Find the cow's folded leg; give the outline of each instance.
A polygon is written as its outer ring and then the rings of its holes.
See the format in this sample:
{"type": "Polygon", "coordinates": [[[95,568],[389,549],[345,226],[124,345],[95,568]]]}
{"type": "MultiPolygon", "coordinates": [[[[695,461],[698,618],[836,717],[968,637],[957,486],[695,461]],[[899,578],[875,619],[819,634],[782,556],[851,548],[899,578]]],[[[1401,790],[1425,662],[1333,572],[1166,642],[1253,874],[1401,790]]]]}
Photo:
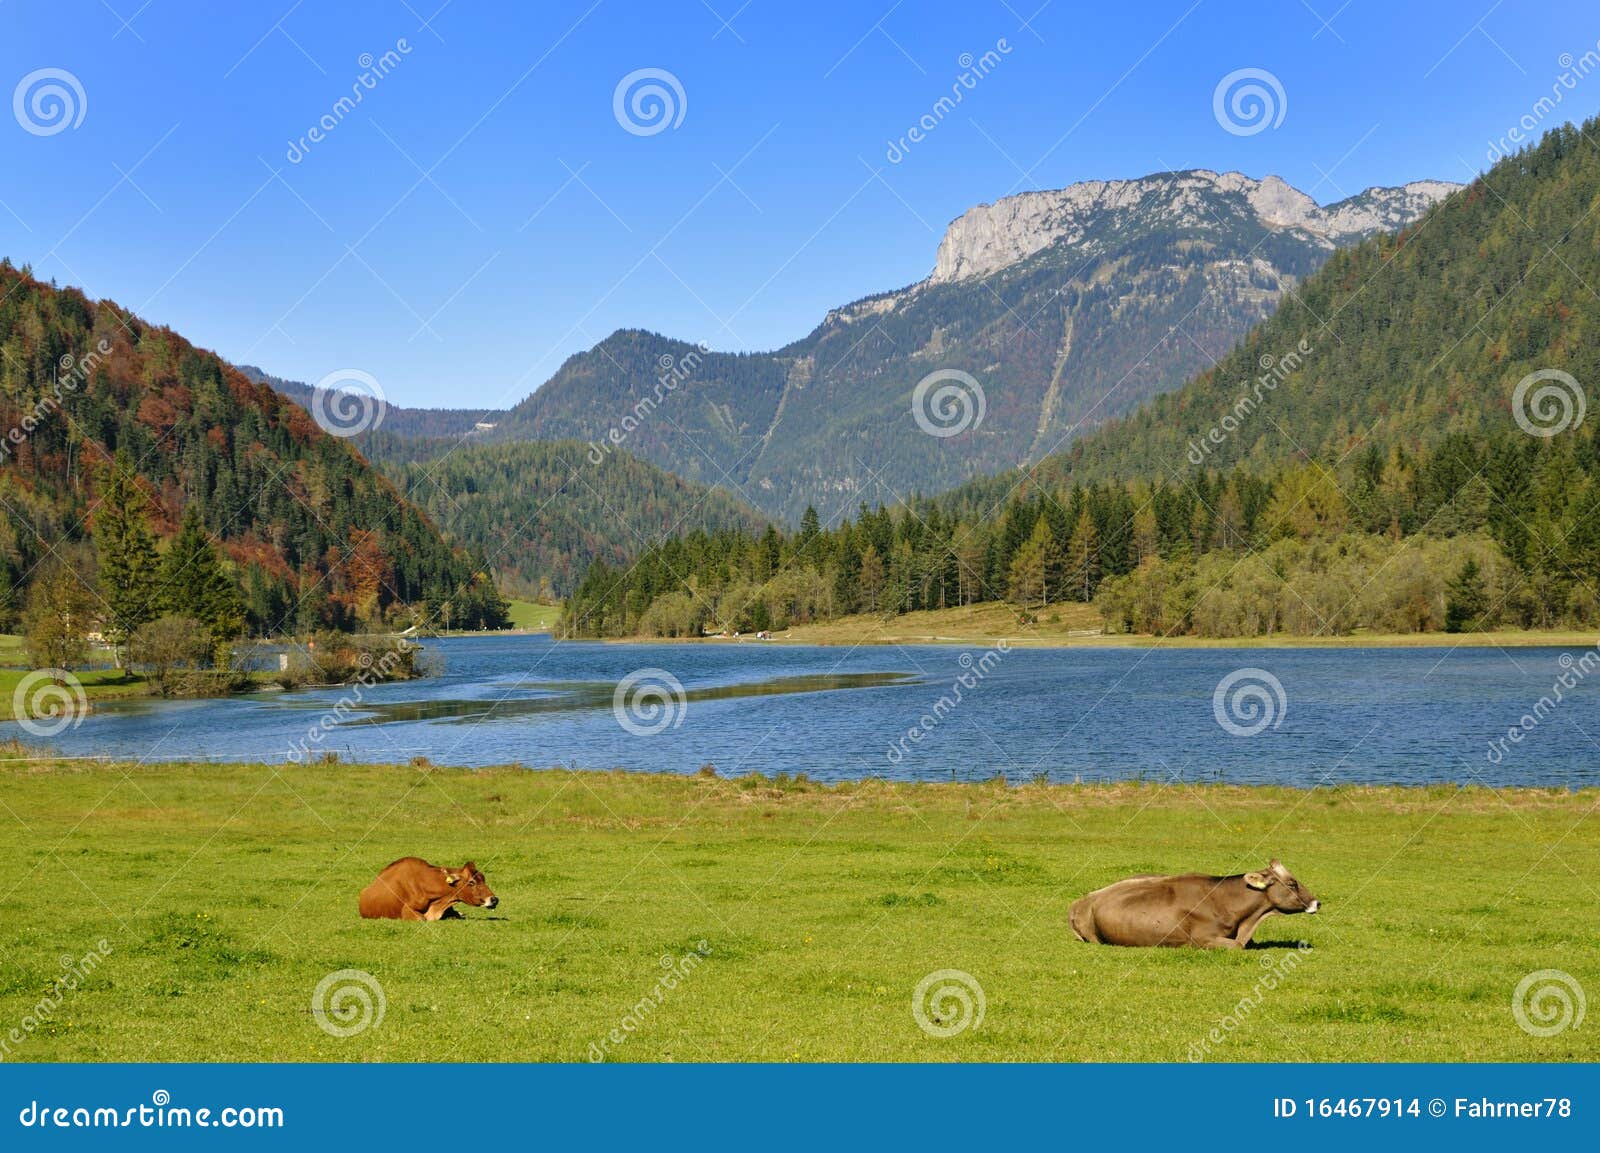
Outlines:
{"type": "Polygon", "coordinates": [[[422,919],[428,921],[437,921],[445,917],[454,904],[453,898],[445,898],[431,903],[422,915],[422,919]]]}
{"type": "Polygon", "coordinates": [[[419,921],[423,920],[423,916],[408,905],[402,905],[399,919],[419,921]]]}

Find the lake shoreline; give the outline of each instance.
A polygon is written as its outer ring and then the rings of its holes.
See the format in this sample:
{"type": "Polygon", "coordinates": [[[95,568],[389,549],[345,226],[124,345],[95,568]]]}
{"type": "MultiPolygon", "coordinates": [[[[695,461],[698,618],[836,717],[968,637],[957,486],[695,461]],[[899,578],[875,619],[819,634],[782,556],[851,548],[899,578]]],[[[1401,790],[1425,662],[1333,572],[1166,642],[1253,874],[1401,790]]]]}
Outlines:
{"type": "Polygon", "coordinates": [[[638,635],[602,639],[615,644],[736,643],[854,647],[877,645],[935,645],[989,647],[1003,641],[1010,648],[1079,649],[1172,648],[1177,649],[1374,649],[1496,647],[1597,647],[1600,634],[1579,629],[1506,629],[1484,632],[1355,633],[1342,635],[1273,634],[1264,636],[1226,637],[1114,633],[1105,631],[1103,616],[1090,604],[1067,603],[1032,612],[1026,621],[1015,607],[1005,602],[985,602],[973,605],[892,615],[861,614],[773,631],[766,640],[753,633],[667,638],[638,635]]]}
{"type": "MultiPolygon", "coordinates": [[[[898,793],[907,790],[942,796],[987,793],[1009,797],[1072,798],[1090,804],[1158,796],[1173,790],[1173,783],[1152,777],[1087,780],[1051,780],[1028,776],[949,780],[871,775],[831,780],[801,774],[750,772],[727,774],[696,769],[660,771],[567,764],[531,765],[513,762],[479,766],[442,763],[421,755],[410,762],[346,760],[268,761],[180,758],[168,760],[135,760],[116,756],[68,757],[42,749],[28,749],[34,755],[18,755],[20,748],[0,749],[0,781],[10,775],[30,776],[108,772],[124,778],[140,773],[278,771],[292,769],[344,770],[355,776],[373,774],[413,785],[418,772],[464,780],[503,777],[565,778],[570,784],[606,780],[645,792],[688,785],[723,785],[757,796],[800,794],[853,795],[864,791],[898,793]]],[[[1539,805],[1541,799],[1560,806],[1585,797],[1600,806],[1600,785],[1569,786],[1521,784],[1487,785],[1461,782],[1375,783],[1354,782],[1299,784],[1201,779],[1181,782],[1182,793],[1202,792],[1207,798],[1300,803],[1314,798],[1360,797],[1378,803],[1430,804],[1454,798],[1487,803],[1507,794],[1519,804],[1539,805]]]]}
{"type": "Polygon", "coordinates": [[[956,647],[994,646],[1002,642],[1009,648],[1058,649],[1313,649],[1524,648],[1600,648],[1600,637],[1572,630],[1518,631],[1462,634],[1432,633],[1335,636],[1277,635],[1262,637],[1216,638],[1188,636],[1161,637],[1149,634],[1098,634],[1090,636],[1067,636],[1022,634],[954,635],[890,632],[847,640],[812,636],[801,630],[778,632],[763,640],[754,634],[731,636],[569,638],[613,645],[649,645],[752,644],[782,646],[846,647],[925,645],[956,647]]]}
{"type": "MultiPolygon", "coordinates": [[[[707,773],[703,768],[678,771],[637,770],[618,766],[590,766],[555,763],[536,765],[514,762],[480,766],[447,764],[420,756],[411,761],[338,761],[335,766],[360,773],[391,774],[411,782],[418,770],[466,779],[504,774],[569,777],[574,784],[600,777],[612,778],[642,788],[668,787],[660,782],[720,784],[746,787],[765,786],[781,791],[846,793],[867,788],[890,790],[1031,790],[1113,795],[1154,794],[1171,790],[1171,784],[1154,778],[1072,781],[1006,778],[1003,774],[983,779],[943,780],[873,776],[834,780],[779,773],[707,773]]],[[[1302,785],[1205,780],[1185,782],[1183,788],[1259,796],[1274,794],[1299,799],[1312,792],[1334,793],[1393,794],[1414,798],[1424,793],[1443,797],[1459,792],[1480,794],[1485,801],[1509,789],[1528,795],[1544,794],[1564,800],[1587,793],[1600,802],[1600,784],[1576,787],[1541,785],[1486,785],[1439,782],[1362,784],[1352,783],[1302,785]]],[[[0,775],[102,771],[116,774],[220,769],[239,771],[314,767],[276,761],[210,760],[188,757],[148,760],[102,755],[89,759],[41,752],[28,758],[0,758],[0,775]],[[34,769],[17,769],[21,763],[33,764],[34,769]]]]}

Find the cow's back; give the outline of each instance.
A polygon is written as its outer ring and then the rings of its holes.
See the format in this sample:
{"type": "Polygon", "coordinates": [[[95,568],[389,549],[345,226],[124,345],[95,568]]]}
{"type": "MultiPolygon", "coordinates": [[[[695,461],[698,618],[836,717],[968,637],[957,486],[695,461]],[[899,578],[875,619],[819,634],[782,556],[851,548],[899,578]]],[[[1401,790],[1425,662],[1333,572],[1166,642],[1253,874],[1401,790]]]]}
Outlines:
{"type": "Polygon", "coordinates": [[[1190,914],[1202,903],[1219,878],[1195,874],[1172,876],[1148,874],[1124,879],[1086,895],[1073,905],[1069,918],[1076,935],[1082,940],[1094,943],[1129,945],[1184,944],[1187,940],[1184,924],[1190,914]]]}
{"type": "Polygon", "coordinates": [[[422,880],[434,868],[421,858],[407,857],[396,860],[382,870],[374,880],[358,896],[358,908],[362,918],[399,918],[406,907],[411,906],[422,887],[422,880]]]}
{"type": "Polygon", "coordinates": [[[1127,886],[1146,881],[1163,879],[1159,874],[1142,874],[1123,879],[1091,892],[1074,902],[1069,911],[1069,925],[1080,940],[1091,943],[1105,943],[1096,926],[1095,913],[1102,903],[1127,886]]]}

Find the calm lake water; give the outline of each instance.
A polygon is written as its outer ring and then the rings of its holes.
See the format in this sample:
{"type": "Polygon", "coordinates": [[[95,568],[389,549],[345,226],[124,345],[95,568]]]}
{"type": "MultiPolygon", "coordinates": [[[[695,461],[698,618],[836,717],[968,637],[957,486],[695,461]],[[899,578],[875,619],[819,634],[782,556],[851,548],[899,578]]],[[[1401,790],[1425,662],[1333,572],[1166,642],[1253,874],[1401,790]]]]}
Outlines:
{"type": "Polygon", "coordinates": [[[1287,784],[1468,782],[1578,787],[1600,784],[1600,674],[1564,665],[1592,650],[1463,648],[1375,649],[1014,649],[1007,652],[942,646],[800,647],[761,644],[609,645],[552,641],[544,637],[491,637],[431,641],[427,658],[440,673],[425,680],[363,689],[359,704],[340,717],[328,713],[351,689],[279,693],[210,701],[108,703],[48,742],[62,754],[157,760],[193,759],[285,761],[293,750],[363,761],[401,761],[423,755],[440,764],[613,767],[687,774],[710,762],[723,774],[790,772],[828,780],[873,776],[922,780],[1028,779],[1044,773],[1056,781],[1133,778],[1287,784]],[[1565,674],[1576,685],[1517,742],[1493,747],[1565,674]],[[625,681],[625,706],[614,708],[617,686],[625,681]]]}

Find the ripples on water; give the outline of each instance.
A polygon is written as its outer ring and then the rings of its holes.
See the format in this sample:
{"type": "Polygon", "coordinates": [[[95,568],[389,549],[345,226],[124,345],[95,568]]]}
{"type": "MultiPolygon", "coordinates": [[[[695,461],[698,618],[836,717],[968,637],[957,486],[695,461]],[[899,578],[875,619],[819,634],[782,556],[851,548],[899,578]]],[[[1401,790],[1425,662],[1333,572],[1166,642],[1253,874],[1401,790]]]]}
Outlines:
{"type": "MultiPolygon", "coordinates": [[[[423,755],[440,764],[613,767],[685,773],[711,762],[724,774],[802,772],[823,781],[874,776],[902,779],[1130,779],[1293,784],[1469,782],[1573,787],[1600,784],[1600,684],[1580,683],[1523,738],[1491,759],[1491,745],[1548,693],[1561,671],[1559,649],[1014,649],[1007,652],[939,646],[810,647],[760,644],[613,645],[551,641],[541,637],[489,637],[430,642],[436,678],[364,689],[360,702],[308,747],[356,761],[401,761],[423,755]],[[1220,680],[1249,667],[1266,672],[1282,686],[1282,708],[1272,686],[1224,705],[1235,730],[1259,725],[1264,707],[1269,719],[1256,735],[1240,736],[1219,724],[1212,700],[1220,680]],[[626,729],[612,706],[617,685],[642,670],[653,670],[666,714],[642,714],[626,729]]],[[[63,754],[158,760],[209,759],[279,762],[350,690],[334,689],[201,701],[108,703],[50,744],[63,754]]],[[[1251,673],[1235,689],[1263,683],[1251,673]]]]}

